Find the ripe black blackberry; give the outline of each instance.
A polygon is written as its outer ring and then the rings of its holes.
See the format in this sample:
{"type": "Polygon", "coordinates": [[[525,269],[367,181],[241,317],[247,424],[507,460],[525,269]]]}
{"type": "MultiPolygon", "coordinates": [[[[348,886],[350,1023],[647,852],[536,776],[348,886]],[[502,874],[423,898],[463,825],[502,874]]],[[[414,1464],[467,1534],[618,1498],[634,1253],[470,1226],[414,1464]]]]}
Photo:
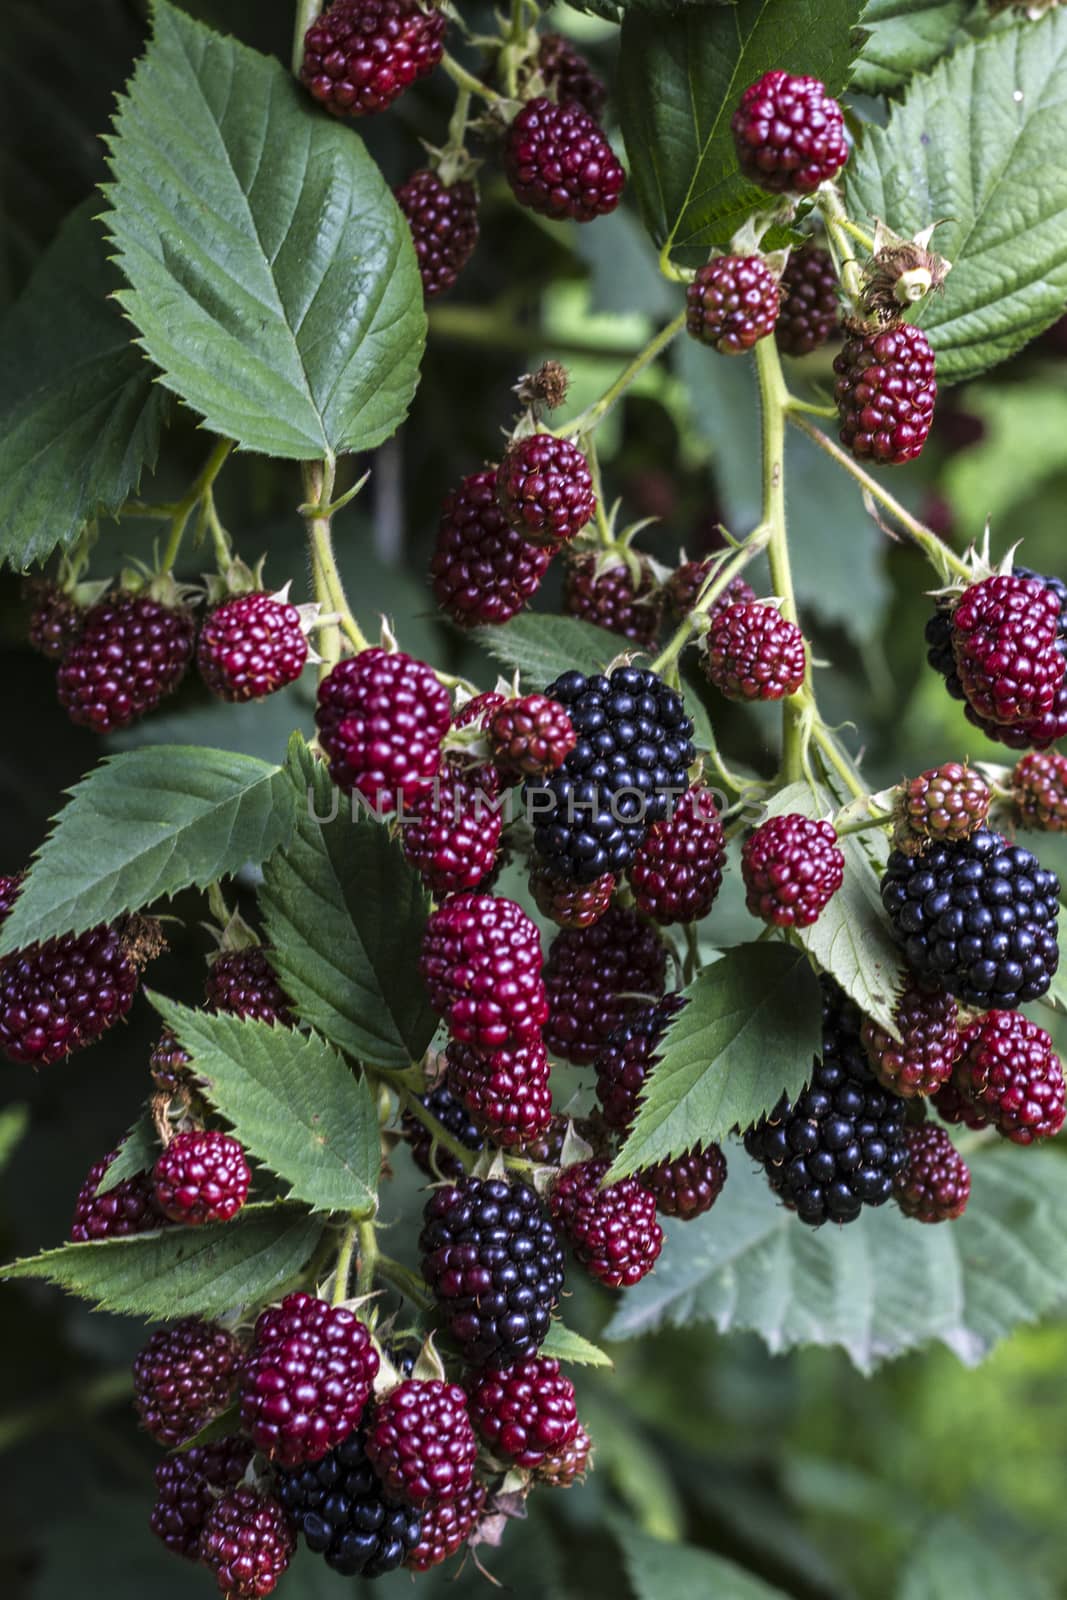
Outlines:
{"type": "Polygon", "coordinates": [[[620,665],[607,678],[574,671],[563,674],[544,692],[565,707],[578,738],[559,770],[544,781],[527,783],[524,793],[533,820],[535,854],[550,874],[573,882],[590,883],[610,872],[617,873],[629,865],[651,826],[667,815],[670,796],[679,797],[688,789],[688,768],[696,757],[691,740],[693,730],[681,696],[650,670],[620,665]]]}
{"type": "MultiPolygon", "coordinates": [[[[409,1110],[402,1113],[401,1124],[408,1141],[411,1156],[417,1166],[433,1180],[445,1179],[459,1181],[466,1171],[459,1159],[443,1146],[435,1142],[431,1133],[409,1110]]],[[[447,1131],[473,1152],[484,1149],[484,1141],[479,1130],[460,1100],[443,1083],[418,1098],[447,1131]]]]}
{"type": "Polygon", "coordinates": [[[921,978],[935,979],[968,1006],[1009,1009],[1045,994],[1058,967],[1057,920],[1060,882],[1054,873],[1043,868],[1031,853],[982,828],[965,841],[933,844],[918,859],[893,851],[882,881],[882,900],[910,969],[921,978]]]}
{"type": "Polygon", "coordinates": [[[644,923],[632,908],[612,906],[593,926],[562,930],[552,941],[543,978],[550,1012],[543,1031],[544,1046],[554,1055],[578,1065],[592,1064],[607,1037],[635,1010],[664,994],[667,951],[656,930],[644,923]]]}
{"type": "Polygon", "coordinates": [[[781,280],[781,301],[775,331],[778,347],[785,354],[798,357],[811,353],[825,343],[840,323],[838,284],[829,251],[810,243],[791,253],[781,280]]]}
{"type": "Polygon", "coordinates": [[[327,1566],[342,1575],[375,1578],[400,1566],[419,1543],[423,1521],[419,1510],[392,1502],[366,1457],[363,1430],[352,1434],[316,1464],[277,1474],[276,1486],[279,1499],[310,1550],[323,1556],[327,1566]]]}
{"type": "Polygon", "coordinates": [[[823,1046],[809,1081],[794,1105],[784,1095],[771,1113],[745,1132],[746,1151],[764,1166],[771,1187],[805,1224],[817,1226],[828,1220],[846,1224],[857,1219],[864,1204],[880,1206],[892,1197],[895,1181],[907,1164],[905,1102],[878,1085],[867,1062],[860,1036],[862,1018],[858,1009],[828,977],[823,976],[823,1046]]]}
{"type": "Polygon", "coordinates": [[[470,1364],[500,1367],[537,1352],[545,1337],[563,1286],[565,1252],[537,1195],[523,1184],[470,1177],[456,1187],[436,1190],[427,1201],[420,1239],[423,1272],[438,1305],[446,1329],[470,1364]]]}
{"type": "Polygon", "coordinates": [[[409,224],[423,285],[424,298],[429,299],[451,289],[473,253],[479,237],[478,194],[474,184],[466,179],[446,184],[439,173],[430,168],[420,168],[393,192],[409,224]]]}

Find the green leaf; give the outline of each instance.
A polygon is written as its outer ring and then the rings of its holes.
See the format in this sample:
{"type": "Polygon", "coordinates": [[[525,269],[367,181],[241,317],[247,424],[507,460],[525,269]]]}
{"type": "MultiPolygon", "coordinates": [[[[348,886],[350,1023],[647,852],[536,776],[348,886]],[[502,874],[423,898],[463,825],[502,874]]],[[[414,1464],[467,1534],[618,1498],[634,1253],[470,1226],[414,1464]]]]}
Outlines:
{"type": "Polygon", "coordinates": [[[108,225],[130,288],[118,296],[167,385],[204,417],[208,427],[252,450],[301,461],[376,446],[400,426],[414,391],[425,334],[422,288],[407,224],[358,134],[323,115],[280,63],[210,31],[163,0],[157,0],[153,39],[120,104],[111,152],[108,225]]]}
{"type": "Polygon", "coordinates": [[[96,203],[89,199],[71,214],[0,328],[0,559],[19,569],[47,558],[56,546],[69,547],[91,518],[114,512],[138,484],[143,466],[154,467],[167,399],[110,296],[121,281],[106,259],[103,235],[93,215],[96,203]]]}
{"type": "Polygon", "coordinates": [[[681,1154],[699,1144],[719,1143],[736,1127],[747,1127],[772,1108],[784,1092],[794,1099],[810,1076],[813,1056],[821,1051],[821,999],[818,983],[804,954],[784,944],[767,942],[738,946],[728,951],[684,990],[688,1003],[655,1051],[658,1058],[645,1084],[636,1120],[609,1175],[614,1180],[681,1154]]]}
{"type": "Polygon", "coordinates": [[[116,1156],[97,1186],[96,1192],[97,1196],[105,1195],[125,1180],[150,1171],[154,1165],[160,1153],[159,1139],[151,1116],[146,1111],[132,1127],[123,1141],[116,1156]]]}
{"type": "Polygon", "coordinates": [[[937,220],[947,219],[935,236],[935,248],[954,263],[943,291],[926,301],[919,319],[937,354],[939,382],[958,383],[1007,358],[1061,315],[1067,296],[1067,254],[1062,247],[1067,224],[1067,167],[1061,157],[1067,141],[1067,102],[1062,91],[1067,68],[1067,13],[1059,9],[1035,25],[1022,24],[979,42],[964,43],[928,76],[914,79],[884,129],[869,125],[845,174],[849,213],[860,221],[879,216],[900,234],[911,234],[937,220]]]}
{"type": "Polygon", "coordinates": [[[968,1157],[974,1179],[967,1211],[958,1221],[923,1228],[893,1206],[864,1210],[855,1224],[811,1230],[781,1206],[739,1146],[729,1150],[730,1173],[722,1195],[706,1216],[684,1224],[666,1221],[667,1238],[655,1272],[626,1294],[604,1335],[608,1340],[639,1336],[666,1325],[712,1322],[720,1332],[755,1331],[775,1354],[805,1345],[843,1348],[862,1372],[933,1342],[944,1344],[968,1365],[977,1365],[1001,1339],[1061,1305],[1067,1268],[1067,1236],[1061,1223],[1067,1207],[1067,1163],[1052,1150],[984,1149],[968,1157]]]}
{"type": "Polygon", "coordinates": [[[576,1364],[610,1368],[613,1364],[610,1357],[596,1345],[554,1319],[539,1353],[562,1362],[571,1362],[576,1364]]]}
{"type": "Polygon", "coordinates": [[[979,1533],[948,1516],[940,1518],[925,1529],[909,1551],[895,1594],[899,1600],[974,1600],[1052,1600],[1053,1588],[1017,1560],[1007,1561],[996,1547],[979,1533]]]}
{"type": "MultiPolygon", "coordinates": [[[[497,661],[520,671],[525,688],[542,690],[563,672],[576,669],[590,675],[601,673],[611,661],[623,653],[633,653],[632,641],[577,618],[531,613],[518,615],[503,625],[475,629],[473,636],[497,661]]],[[[715,749],[715,741],[708,713],[691,682],[683,691],[687,711],[694,725],[694,744],[701,750],[715,749]]]]}
{"type": "Polygon", "coordinates": [[[188,1054],[195,1074],[207,1081],[206,1097],[230,1123],[244,1147],[292,1187],[288,1197],[322,1211],[341,1210],[370,1217],[376,1209],[380,1159],[377,1115],[365,1077],[355,1075],[331,1046],[315,1035],[306,1036],[294,1029],[189,1009],[157,995],[149,997],[188,1054]]]}
{"type": "Polygon", "coordinates": [[[161,1319],[191,1315],[214,1316],[238,1306],[254,1306],[264,1301],[306,1265],[322,1232],[322,1220],[290,1205],[248,1205],[232,1221],[191,1228],[166,1228],[144,1234],[83,1244],[67,1244],[2,1268],[9,1279],[44,1279],[92,1302],[97,1308],[161,1319]]]}
{"type": "Polygon", "coordinates": [[[747,216],[768,202],[766,195],[741,178],[729,123],[743,90],[770,68],[817,76],[836,94],[845,85],[852,56],[850,33],[859,16],[862,0],[741,0],[733,7],[687,8],[672,18],[629,12],[622,29],[617,95],[634,190],[645,223],[656,244],[690,266],[704,263],[710,246],[725,244],[747,216]]]}
{"type": "MultiPolygon", "coordinates": [[[[843,883],[812,926],[790,935],[831,975],[867,1016],[877,1021],[894,1038],[900,1038],[893,1013],[904,965],[881,901],[880,880],[888,855],[888,842],[880,829],[842,837],[837,844],[845,859],[843,883]]],[[[794,813],[812,818],[824,817],[837,809],[828,791],[816,796],[804,782],[780,790],[766,806],[766,817],[794,813]]]]}
{"type": "Polygon", "coordinates": [[[0,938],[0,955],[69,932],[80,932],[193,885],[201,888],[249,863],[260,864],[293,835],[297,798],[283,770],[251,757],[197,747],[155,746],[109,757],[70,792],[71,798],[39,853],[0,938]]]}
{"type": "Polygon", "coordinates": [[[732,1562],[704,1550],[651,1537],[620,1518],[612,1518],[612,1525],[624,1552],[627,1572],[637,1600],[662,1600],[669,1595],[671,1600],[770,1600],[787,1600],[784,1591],[769,1585],[732,1562]]]}
{"type": "Polygon", "coordinates": [[[338,1046],[380,1067],[399,1068],[421,1058],[437,1026],[418,972],[418,955],[429,902],[418,875],[408,866],[384,824],[374,820],[355,820],[347,801],[334,789],[323,766],[309,755],[302,741],[294,740],[291,752],[290,782],[297,797],[298,821],[293,841],[267,864],[260,904],[275,953],[274,966],[303,1019],[338,1046]]]}
{"type": "Polygon", "coordinates": [[[850,86],[867,94],[882,94],[898,89],[917,73],[928,71],[952,46],[958,28],[968,8],[968,0],[869,0],[860,20],[868,35],[854,68],[850,86]]]}

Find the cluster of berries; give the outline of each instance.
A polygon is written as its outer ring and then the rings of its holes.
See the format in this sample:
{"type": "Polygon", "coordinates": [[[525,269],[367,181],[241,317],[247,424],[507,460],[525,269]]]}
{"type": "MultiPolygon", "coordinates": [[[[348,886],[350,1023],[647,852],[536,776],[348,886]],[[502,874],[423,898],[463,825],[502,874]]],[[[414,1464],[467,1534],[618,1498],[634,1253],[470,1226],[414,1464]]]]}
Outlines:
{"type": "Polygon", "coordinates": [[[297,680],[309,658],[307,610],[289,603],[286,592],[272,594],[259,590],[233,595],[208,610],[197,635],[196,614],[170,578],[160,582],[167,595],[156,597],[152,587],[136,592],[117,588],[84,609],[65,591],[48,585],[36,593],[30,621],[30,642],[57,665],[58,697],[73,723],[103,734],[129,727],[178,688],[195,656],[201,678],[212,694],[235,704],[263,698],[297,680]]]}
{"type": "MultiPolygon", "coordinates": [[[[626,174],[598,122],[607,92],[586,61],[559,34],[546,34],[518,72],[521,106],[503,131],[502,162],[506,177],[520,204],[544,216],[586,222],[616,209],[626,174]]],[[[411,85],[430,74],[442,58],[447,21],[444,9],[421,0],[336,0],[311,23],[305,36],[300,78],[317,102],[336,117],[356,118],[384,111],[411,85]]],[[[451,146],[435,155],[433,164],[417,169],[394,194],[410,227],[426,299],[450,290],[473,254],[479,236],[478,191],[469,174],[474,166],[464,149],[451,146]]]]}

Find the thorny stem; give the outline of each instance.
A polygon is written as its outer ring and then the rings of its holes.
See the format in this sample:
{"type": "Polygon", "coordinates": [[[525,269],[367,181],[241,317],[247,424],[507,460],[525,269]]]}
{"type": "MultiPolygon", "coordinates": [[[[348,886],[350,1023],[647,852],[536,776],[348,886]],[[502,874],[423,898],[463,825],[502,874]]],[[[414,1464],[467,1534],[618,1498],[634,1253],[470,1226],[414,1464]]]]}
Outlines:
{"type": "Polygon", "coordinates": [[[361,1239],[361,1224],[355,1219],[350,1219],[345,1228],[337,1256],[331,1305],[341,1305],[348,1297],[348,1284],[357,1241],[361,1239]]]}
{"type": "Polygon", "coordinates": [[[849,238],[848,218],[842,201],[836,189],[828,183],[818,191],[817,202],[822,215],[838,274],[852,302],[859,301],[862,290],[862,271],[849,238]]]}
{"type": "Polygon", "coordinates": [[[376,1225],[372,1219],[359,1222],[358,1229],[359,1260],[357,1282],[357,1294],[369,1294],[373,1288],[379,1255],[376,1225]]]}
{"type": "Polygon", "coordinates": [[[789,420],[857,481],[893,518],[912,541],[918,545],[943,578],[953,576],[971,582],[972,574],[965,561],[948,548],[931,530],[909,512],[871,475],[822,431],[797,414],[795,407],[790,407],[789,420]]]}
{"type": "Polygon", "coordinates": [[[558,431],[562,437],[571,437],[594,430],[646,367],[660,355],[685,327],[686,313],[682,311],[653,337],[643,349],[637,353],[600,398],[558,431]]]}
{"type": "MultiPolygon", "coordinates": [[[[782,616],[795,624],[798,620],[788,545],[785,500],[785,420],[790,404],[774,337],[759,340],[755,348],[762,416],[763,525],[770,529],[768,552],[773,593],[779,598],[782,616]]],[[[805,718],[802,695],[787,696],[782,703],[782,745],[780,774],[783,784],[798,781],[803,775],[805,718]]]]}
{"type": "Polygon", "coordinates": [[[491,105],[507,104],[506,97],[499,94],[468,71],[452,56],[447,52],[443,52],[440,64],[445,72],[458,86],[491,105]]]}
{"type": "Polygon", "coordinates": [[[729,585],[736,575],[759,553],[766,547],[771,536],[771,528],[761,525],[752,532],[738,549],[711,574],[699,593],[694,606],[652,665],[651,670],[661,674],[676,660],[692,636],[695,619],[707,614],[715,600],[729,585]]]}

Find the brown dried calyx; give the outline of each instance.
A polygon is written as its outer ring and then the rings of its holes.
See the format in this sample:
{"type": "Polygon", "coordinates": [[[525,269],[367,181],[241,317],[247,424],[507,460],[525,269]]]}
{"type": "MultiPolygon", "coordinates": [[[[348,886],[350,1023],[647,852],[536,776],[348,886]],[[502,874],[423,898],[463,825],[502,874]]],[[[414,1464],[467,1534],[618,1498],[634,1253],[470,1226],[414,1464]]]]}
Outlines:
{"type": "Polygon", "coordinates": [[[952,263],[930,250],[929,245],[937,223],[908,239],[895,235],[880,221],[876,228],[873,254],[864,270],[864,286],[861,304],[865,313],[882,323],[897,322],[909,308],[943,286],[952,263]]]}
{"type": "Polygon", "coordinates": [[[559,361],[547,360],[535,373],[523,375],[516,387],[516,392],[523,406],[537,409],[554,410],[563,404],[566,399],[569,387],[569,372],[559,361]]]}

